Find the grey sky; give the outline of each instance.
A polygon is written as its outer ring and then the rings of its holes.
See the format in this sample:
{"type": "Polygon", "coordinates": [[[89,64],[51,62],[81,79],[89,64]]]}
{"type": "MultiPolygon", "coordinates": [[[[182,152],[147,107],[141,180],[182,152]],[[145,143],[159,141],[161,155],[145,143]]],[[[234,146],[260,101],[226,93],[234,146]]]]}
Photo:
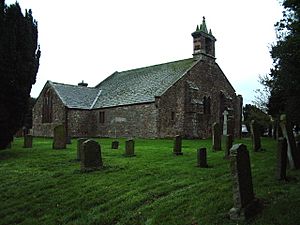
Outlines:
{"type": "MultiPolygon", "coordinates": [[[[40,67],[37,77],[37,83],[33,86],[31,96],[37,97],[47,80],[64,83],[75,84],[83,80],[93,87],[115,71],[120,71],[178,60],[192,57],[192,39],[191,34],[205,15],[208,28],[212,29],[213,35],[217,38],[216,47],[217,62],[236,90],[237,94],[242,94],[246,103],[251,103],[254,97],[254,89],[259,88],[258,76],[267,74],[272,64],[269,52],[271,44],[276,40],[274,25],[281,17],[282,9],[277,0],[254,0],[250,1],[240,0],[183,0],[113,0],[107,1],[87,0],[83,1],[75,0],[19,0],[22,9],[29,8],[33,9],[33,15],[39,25],[39,42],[41,46],[42,56],[40,62],[40,67]]],[[[6,0],[7,5],[16,1],[6,0]]]]}

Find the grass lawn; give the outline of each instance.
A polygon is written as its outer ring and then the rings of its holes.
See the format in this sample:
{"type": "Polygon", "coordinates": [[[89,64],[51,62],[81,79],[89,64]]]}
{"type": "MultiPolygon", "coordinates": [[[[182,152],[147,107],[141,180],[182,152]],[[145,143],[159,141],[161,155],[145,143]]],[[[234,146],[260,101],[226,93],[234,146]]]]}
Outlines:
{"type": "MultiPolygon", "coordinates": [[[[138,139],[135,143],[135,149],[136,157],[124,157],[125,139],[120,139],[119,150],[111,150],[112,139],[95,139],[101,144],[104,169],[99,171],[88,173],[80,173],[80,163],[73,160],[76,158],[76,139],[64,150],[52,150],[52,139],[34,138],[33,149],[22,149],[23,138],[16,138],[11,149],[0,151],[0,224],[36,224],[40,225],[49,224],[108,224],[128,225],[143,224],[147,225],[160,224],[169,225],[176,224],[180,225],[245,224],[229,221],[228,212],[233,205],[232,194],[232,186],[228,160],[223,159],[224,151],[216,152],[211,152],[211,140],[183,140],[183,156],[174,156],[172,152],[173,140],[154,140],[138,139]],[[200,147],[207,147],[207,155],[209,168],[196,168],[196,149],[200,147]]],[[[289,182],[282,182],[275,180],[276,151],[276,141],[264,137],[262,144],[265,151],[256,153],[252,152],[250,139],[236,140],[236,143],[243,143],[247,145],[250,152],[254,190],[257,197],[263,200],[265,210],[250,223],[265,225],[275,224],[286,225],[295,225],[300,224],[300,172],[288,170],[289,182]]]]}

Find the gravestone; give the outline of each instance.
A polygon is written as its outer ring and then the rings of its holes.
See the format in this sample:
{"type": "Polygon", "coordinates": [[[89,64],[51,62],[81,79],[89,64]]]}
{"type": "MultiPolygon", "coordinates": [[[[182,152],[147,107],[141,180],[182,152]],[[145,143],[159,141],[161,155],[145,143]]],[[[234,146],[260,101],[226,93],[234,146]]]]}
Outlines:
{"type": "Polygon", "coordinates": [[[83,148],[83,142],[87,141],[89,139],[85,138],[80,138],[78,139],[77,140],[77,160],[80,161],[81,159],[81,152],[83,148]]]}
{"type": "Polygon", "coordinates": [[[119,145],[119,142],[117,141],[113,141],[112,144],[111,148],[114,149],[118,149],[119,145]]]}
{"type": "Polygon", "coordinates": [[[230,151],[230,165],[233,184],[233,198],[234,206],[229,210],[230,219],[235,220],[245,220],[253,216],[258,213],[261,209],[259,201],[255,198],[253,188],[251,171],[249,153],[246,146],[243,144],[234,144],[230,151]]]}
{"type": "Polygon", "coordinates": [[[23,148],[32,148],[33,136],[29,134],[26,134],[24,137],[24,143],[23,148]]]}
{"type": "Polygon", "coordinates": [[[226,135],[225,138],[225,154],[224,158],[227,159],[229,159],[230,155],[230,149],[232,148],[233,142],[233,135],[229,134],[230,135],[226,135]]]}
{"type": "Polygon", "coordinates": [[[254,151],[256,152],[260,150],[261,150],[261,144],[260,131],[259,126],[255,120],[252,120],[250,124],[251,133],[252,137],[252,146],[254,151]]]}
{"type": "Polygon", "coordinates": [[[300,167],[300,153],[297,149],[295,139],[294,137],[292,128],[290,123],[288,122],[285,114],[284,114],[280,116],[280,125],[282,133],[284,138],[286,138],[288,147],[287,151],[287,155],[290,168],[293,169],[299,169],[300,167]]]}
{"type": "Polygon", "coordinates": [[[134,151],[134,140],[130,139],[126,141],[125,144],[125,152],[124,156],[129,157],[135,156],[134,151]]]}
{"type": "Polygon", "coordinates": [[[180,135],[176,135],[174,139],[173,152],[173,154],[178,155],[183,155],[182,150],[182,139],[180,135]]]}
{"type": "Polygon", "coordinates": [[[54,128],[53,144],[52,148],[55,149],[65,149],[66,147],[66,133],[64,125],[59,125],[54,128]]]}
{"type": "Polygon", "coordinates": [[[223,113],[224,118],[223,119],[223,135],[227,135],[228,131],[228,123],[227,125],[228,118],[228,114],[229,114],[227,110],[226,109],[223,113]]]}
{"type": "Polygon", "coordinates": [[[212,146],[213,144],[212,148],[214,151],[218,151],[221,150],[221,139],[222,139],[221,135],[221,131],[220,124],[216,122],[214,124],[213,122],[212,129],[212,146]]]}
{"type": "Polygon", "coordinates": [[[81,157],[81,171],[86,172],[97,170],[102,168],[103,166],[102,158],[101,153],[101,148],[99,144],[96,141],[92,140],[87,140],[82,143],[81,157]]]}
{"type": "Polygon", "coordinates": [[[287,180],[286,176],[287,160],[287,140],[284,138],[280,138],[278,139],[277,150],[277,164],[276,175],[276,179],[281,180],[287,180]]]}
{"type": "Polygon", "coordinates": [[[197,167],[206,168],[208,167],[207,160],[207,153],[206,148],[201,148],[197,150],[197,167]]]}
{"type": "Polygon", "coordinates": [[[71,138],[72,137],[68,136],[66,138],[66,144],[71,144],[71,138]]]}
{"type": "Polygon", "coordinates": [[[12,142],[10,142],[6,147],[6,149],[11,149],[12,147],[12,142]]]}

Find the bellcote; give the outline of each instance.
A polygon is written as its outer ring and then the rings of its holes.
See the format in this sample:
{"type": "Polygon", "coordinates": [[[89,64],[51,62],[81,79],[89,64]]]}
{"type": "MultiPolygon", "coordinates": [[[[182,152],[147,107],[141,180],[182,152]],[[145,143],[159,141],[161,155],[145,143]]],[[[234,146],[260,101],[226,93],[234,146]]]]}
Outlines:
{"type": "Polygon", "coordinates": [[[212,34],[211,30],[208,31],[206,24],[205,17],[203,17],[203,19],[202,24],[198,25],[197,24],[196,31],[191,34],[193,38],[193,54],[194,58],[198,59],[201,55],[205,55],[210,57],[215,58],[215,43],[216,39],[212,34]]]}

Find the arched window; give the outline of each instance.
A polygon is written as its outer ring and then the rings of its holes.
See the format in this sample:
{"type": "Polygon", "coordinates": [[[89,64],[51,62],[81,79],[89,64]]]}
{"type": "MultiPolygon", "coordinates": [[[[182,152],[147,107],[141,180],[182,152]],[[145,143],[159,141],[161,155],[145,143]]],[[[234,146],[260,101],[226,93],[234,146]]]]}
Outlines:
{"type": "Polygon", "coordinates": [[[45,123],[51,123],[52,121],[52,94],[50,89],[49,89],[44,93],[43,97],[43,101],[42,118],[42,122],[45,123]]]}

